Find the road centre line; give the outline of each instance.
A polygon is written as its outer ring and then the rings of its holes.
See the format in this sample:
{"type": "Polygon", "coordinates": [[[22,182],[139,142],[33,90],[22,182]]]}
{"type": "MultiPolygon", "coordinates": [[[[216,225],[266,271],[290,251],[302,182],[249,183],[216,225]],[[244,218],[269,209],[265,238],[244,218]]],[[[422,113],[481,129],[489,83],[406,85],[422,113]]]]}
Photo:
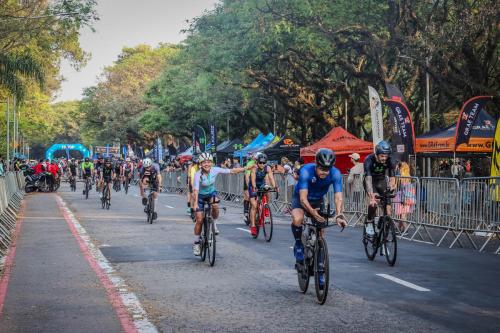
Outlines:
{"type": "Polygon", "coordinates": [[[236,229],[249,233],[251,233],[251,231],[247,229],[241,228],[236,228],[236,229]]]}
{"type": "Polygon", "coordinates": [[[401,279],[395,277],[388,274],[376,274],[376,275],[402,285],[415,290],[420,291],[426,292],[431,290],[414,284],[401,279]]]}

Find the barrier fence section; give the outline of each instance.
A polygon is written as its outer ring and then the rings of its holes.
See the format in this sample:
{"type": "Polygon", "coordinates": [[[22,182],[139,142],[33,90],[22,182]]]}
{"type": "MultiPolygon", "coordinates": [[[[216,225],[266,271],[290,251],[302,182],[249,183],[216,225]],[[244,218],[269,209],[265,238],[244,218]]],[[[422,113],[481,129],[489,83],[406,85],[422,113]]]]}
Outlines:
{"type": "MultiPolygon", "coordinates": [[[[483,252],[493,239],[500,240],[500,178],[466,178],[461,181],[455,178],[407,177],[396,177],[396,197],[392,200],[391,215],[399,227],[400,237],[412,241],[417,241],[434,244],[440,246],[447,242],[451,248],[457,244],[464,247],[463,237],[467,239],[474,248],[483,252]]],[[[362,175],[343,175],[343,207],[350,226],[362,225],[367,215],[368,203],[364,188],[362,175]]],[[[240,203],[243,199],[244,174],[222,174],[217,178],[216,186],[219,195],[223,200],[240,203]]],[[[277,173],[274,176],[279,192],[279,197],[271,202],[273,213],[290,214],[295,180],[288,175],[277,173]]],[[[168,191],[181,194],[187,192],[186,172],[163,172],[163,186],[168,191]]],[[[331,189],[324,199],[334,208],[334,195],[331,189]]],[[[500,246],[493,252],[500,254],[500,246]]]]}
{"type": "Polygon", "coordinates": [[[0,255],[4,257],[12,240],[12,235],[15,229],[17,214],[20,208],[22,199],[24,194],[24,177],[21,172],[8,172],[1,176],[0,177],[0,255]]]}

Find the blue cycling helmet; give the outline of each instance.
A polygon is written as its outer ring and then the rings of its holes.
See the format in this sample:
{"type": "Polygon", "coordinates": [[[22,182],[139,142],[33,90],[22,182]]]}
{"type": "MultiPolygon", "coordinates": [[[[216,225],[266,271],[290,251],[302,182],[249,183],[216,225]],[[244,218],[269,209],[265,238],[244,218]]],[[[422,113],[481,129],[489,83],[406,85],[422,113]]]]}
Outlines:
{"type": "Polygon", "coordinates": [[[381,141],[376,145],[375,150],[376,155],[382,154],[386,154],[389,155],[392,153],[392,149],[390,144],[386,141],[381,141]]]}
{"type": "Polygon", "coordinates": [[[331,150],[327,148],[322,148],[317,151],[316,156],[316,165],[321,166],[321,167],[331,169],[334,165],[336,160],[336,156],[334,152],[331,150]]]}

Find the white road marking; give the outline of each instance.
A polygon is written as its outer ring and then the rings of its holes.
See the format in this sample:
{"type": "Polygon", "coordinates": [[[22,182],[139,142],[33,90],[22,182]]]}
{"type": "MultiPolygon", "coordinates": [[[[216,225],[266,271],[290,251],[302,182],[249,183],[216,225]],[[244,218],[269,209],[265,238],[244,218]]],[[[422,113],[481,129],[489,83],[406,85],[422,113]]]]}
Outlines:
{"type": "Polygon", "coordinates": [[[251,233],[251,231],[247,229],[241,228],[236,228],[236,229],[249,233],[251,233]]]}
{"type": "Polygon", "coordinates": [[[71,224],[74,226],[78,235],[87,247],[90,254],[107,276],[109,280],[117,291],[122,300],[127,312],[132,315],[134,325],[138,332],[157,333],[157,329],[149,320],[145,310],[136,295],[131,290],[125,282],[125,280],[119,276],[117,272],[103,254],[97,246],[95,246],[85,229],[79,222],[71,210],[67,206],[64,200],[59,195],[56,197],[61,207],[67,215],[71,224]]]}
{"type": "Polygon", "coordinates": [[[415,290],[420,291],[424,291],[426,292],[431,290],[426,288],[425,288],[406,281],[392,276],[387,274],[376,274],[376,275],[402,285],[415,290]]]}
{"type": "Polygon", "coordinates": [[[174,209],[174,207],[167,205],[164,206],[171,209],[174,209]]]}

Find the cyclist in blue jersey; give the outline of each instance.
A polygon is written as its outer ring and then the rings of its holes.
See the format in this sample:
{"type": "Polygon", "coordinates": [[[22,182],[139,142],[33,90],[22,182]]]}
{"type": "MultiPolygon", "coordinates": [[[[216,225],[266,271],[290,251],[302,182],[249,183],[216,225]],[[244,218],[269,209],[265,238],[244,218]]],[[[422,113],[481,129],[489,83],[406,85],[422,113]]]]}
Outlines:
{"type": "MultiPolygon", "coordinates": [[[[250,227],[251,235],[255,237],[257,235],[257,231],[255,223],[257,211],[257,191],[262,188],[265,184],[269,184],[278,191],[276,184],[271,168],[267,164],[267,157],[264,153],[260,153],[256,155],[256,164],[252,166],[252,169],[250,177],[250,181],[248,185],[248,189],[250,200],[251,209],[250,212],[250,227]]],[[[267,198],[269,203],[269,193],[267,193],[267,198]]]]}
{"type": "MultiPolygon", "coordinates": [[[[392,149],[389,143],[385,141],[380,141],[375,148],[375,153],[367,156],[364,162],[364,186],[369,198],[369,204],[367,218],[365,222],[366,231],[368,236],[373,236],[375,233],[373,223],[377,208],[377,203],[376,194],[382,195],[388,188],[394,191],[396,187],[395,172],[395,165],[391,158],[392,149]],[[389,184],[387,184],[387,177],[389,177],[389,184]]],[[[391,211],[391,207],[387,206],[387,212],[390,216],[391,211]]]]}
{"type": "Polygon", "coordinates": [[[292,207],[292,223],[291,228],[295,239],[294,254],[296,261],[300,263],[304,260],[304,248],[302,242],[302,238],[303,224],[305,212],[309,213],[318,222],[325,222],[325,218],[321,216],[319,210],[323,203],[323,198],[327,193],[330,187],[333,186],[335,207],[336,211],[335,221],[341,227],[345,227],[347,223],[342,213],[342,204],[343,200],[342,193],[342,177],[340,172],[334,165],[336,158],[335,154],[331,149],[321,148],[316,154],[316,163],[306,164],[300,168],[299,178],[295,188],[291,203],[292,207]]]}
{"type": "Polygon", "coordinates": [[[194,235],[193,252],[195,256],[199,256],[201,254],[200,243],[200,237],[202,229],[205,200],[211,200],[212,206],[212,216],[214,220],[215,233],[218,234],[215,222],[219,215],[219,211],[218,204],[219,200],[217,197],[215,182],[218,174],[239,173],[243,172],[247,169],[243,168],[224,169],[219,167],[213,167],[213,157],[210,153],[204,152],[199,157],[200,169],[194,174],[193,185],[193,208],[196,213],[196,223],[194,229],[194,235]]]}

